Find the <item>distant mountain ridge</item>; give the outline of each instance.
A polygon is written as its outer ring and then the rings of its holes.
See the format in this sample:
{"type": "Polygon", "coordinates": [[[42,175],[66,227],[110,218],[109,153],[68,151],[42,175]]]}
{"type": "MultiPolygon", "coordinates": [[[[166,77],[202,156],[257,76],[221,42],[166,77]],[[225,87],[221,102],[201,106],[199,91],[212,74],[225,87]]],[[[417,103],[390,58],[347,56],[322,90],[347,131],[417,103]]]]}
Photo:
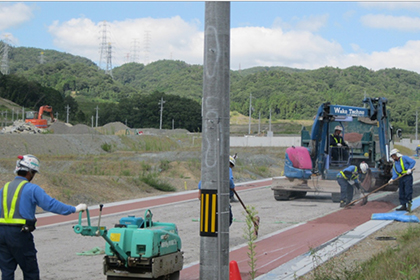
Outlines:
{"type": "MultiPolygon", "coordinates": [[[[247,116],[251,101],[253,118],[268,118],[271,109],[272,119],[311,119],[320,104],[327,101],[335,104],[361,106],[364,96],[375,97],[386,97],[389,101],[388,108],[391,113],[391,120],[394,126],[405,128],[414,127],[416,110],[420,107],[420,75],[414,72],[396,68],[373,71],[361,66],[354,66],[344,69],[325,67],[314,70],[280,67],[256,67],[231,71],[230,99],[231,111],[236,111],[247,116]]],[[[148,95],[155,91],[192,99],[201,103],[202,93],[203,71],[202,65],[191,65],[182,61],[162,60],[145,65],[138,63],[128,63],[112,69],[113,78],[98,69],[97,65],[89,59],[55,51],[20,47],[10,47],[9,52],[9,65],[10,73],[26,77],[29,81],[35,81],[46,87],[52,87],[64,96],[71,95],[117,102],[125,98],[131,98],[137,95],[148,95]],[[40,52],[44,52],[44,64],[40,64],[40,52]]]]}

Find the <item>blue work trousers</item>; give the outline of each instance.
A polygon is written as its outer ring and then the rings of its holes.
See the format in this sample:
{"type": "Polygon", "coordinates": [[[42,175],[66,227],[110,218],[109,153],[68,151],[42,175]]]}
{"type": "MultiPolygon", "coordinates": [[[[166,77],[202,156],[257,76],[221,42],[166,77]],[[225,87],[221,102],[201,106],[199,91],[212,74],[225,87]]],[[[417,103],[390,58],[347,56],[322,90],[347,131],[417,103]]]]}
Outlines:
{"type": "Polygon", "coordinates": [[[0,225],[0,268],[2,275],[1,280],[15,280],[15,271],[18,264],[23,273],[24,280],[40,280],[37,258],[36,255],[37,251],[35,247],[33,236],[31,232],[22,232],[21,227],[0,225]]]}
{"type": "Polygon", "coordinates": [[[338,176],[337,181],[340,186],[340,200],[345,202],[347,204],[351,202],[353,198],[353,191],[354,193],[353,187],[347,180],[341,177],[339,177],[338,176]]]}
{"type": "Polygon", "coordinates": [[[412,201],[413,187],[412,188],[413,182],[413,177],[411,173],[410,175],[406,175],[398,180],[399,184],[399,200],[401,205],[404,205],[412,201]]]}

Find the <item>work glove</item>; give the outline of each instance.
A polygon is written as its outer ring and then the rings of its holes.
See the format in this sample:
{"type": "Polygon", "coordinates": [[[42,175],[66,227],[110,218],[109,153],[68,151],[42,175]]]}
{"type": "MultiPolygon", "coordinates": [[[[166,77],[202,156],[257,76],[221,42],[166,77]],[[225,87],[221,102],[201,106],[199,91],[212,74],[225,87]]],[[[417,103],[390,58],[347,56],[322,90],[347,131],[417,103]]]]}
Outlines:
{"type": "Polygon", "coordinates": [[[407,175],[410,175],[412,173],[412,169],[408,169],[407,171],[407,175]]]}
{"type": "Polygon", "coordinates": [[[87,205],[85,204],[80,204],[75,207],[76,208],[76,212],[85,211],[87,209],[87,205]]]}
{"type": "Polygon", "coordinates": [[[342,147],[342,145],[343,144],[339,143],[338,142],[337,147],[342,147]]]}
{"type": "Polygon", "coordinates": [[[359,190],[360,190],[360,186],[361,188],[360,184],[356,183],[353,185],[359,190]]]}
{"type": "Polygon", "coordinates": [[[394,180],[392,179],[391,178],[388,182],[388,184],[392,184],[394,180]]]}

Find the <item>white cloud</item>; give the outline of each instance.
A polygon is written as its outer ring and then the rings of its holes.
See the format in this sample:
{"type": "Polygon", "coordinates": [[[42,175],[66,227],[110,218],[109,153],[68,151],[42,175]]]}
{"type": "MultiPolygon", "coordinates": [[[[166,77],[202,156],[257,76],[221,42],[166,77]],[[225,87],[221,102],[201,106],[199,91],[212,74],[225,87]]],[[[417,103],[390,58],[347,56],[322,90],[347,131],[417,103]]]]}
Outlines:
{"type": "Polygon", "coordinates": [[[5,30],[9,28],[16,27],[20,25],[25,22],[29,21],[33,16],[33,8],[26,5],[22,3],[9,4],[5,4],[0,2],[0,31],[5,30]]]}
{"type": "Polygon", "coordinates": [[[340,45],[335,42],[331,42],[309,32],[305,31],[295,31],[285,32],[280,28],[271,29],[260,27],[246,27],[242,28],[235,28],[231,30],[231,67],[237,70],[239,63],[243,69],[255,66],[287,66],[291,67],[311,69],[324,66],[328,57],[341,54],[343,51],[340,45]]]}
{"type": "Polygon", "coordinates": [[[416,10],[420,10],[420,2],[412,1],[392,1],[388,2],[382,1],[384,2],[376,1],[378,2],[372,1],[370,2],[359,2],[358,5],[365,8],[379,9],[392,10],[410,10],[408,11],[416,10]]]}
{"type": "MultiPolygon", "coordinates": [[[[161,59],[171,59],[182,60],[196,64],[202,64],[202,57],[204,41],[202,32],[198,31],[196,22],[188,23],[177,16],[171,18],[155,19],[151,18],[131,19],[120,21],[106,22],[106,34],[107,42],[110,42],[113,49],[113,56],[112,54],[113,65],[120,65],[126,62],[128,56],[134,57],[138,58],[140,63],[145,63],[148,56],[148,62],[155,61],[161,59]]],[[[68,52],[84,56],[98,63],[104,22],[94,23],[90,19],[82,18],[77,18],[63,23],[55,22],[49,27],[49,31],[54,38],[54,44],[58,47],[68,52]]]]}
{"type": "Polygon", "coordinates": [[[331,59],[329,64],[326,65],[344,69],[355,65],[359,65],[376,71],[381,69],[390,68],[396,68],[419,72],[420,74],[420,57],[418,54],[418,50],[420,47],[420,41],[409,41],[404,46],[392,48],[388,51],[367,53],[362,52],[345,54],[338,55],[331,59]]]}
{"type": "Polygon", "coordinates": [[[416,18],[404,16],[379,15],[374,15],[370,14],[361,17],[361,21],[364,25],[372,28],[389,29],[395,29],[401,31],[420,31],[420,18],[416,18]]]}
{"type": "MultiPolygon", "coordinates": [[[[361,65],[370,69],[376,70],[395,67],[420,72],[420,41],[411,41],[402,46],[395,47],[387,51],[367,53],[356,44],[352,45],[353,53],[345,53],[341,45],[335,41],[328,40],[308,30],[286,30],[278,27],[282,21],[277,21],[276,27],[272,28],[258,27],[243,27],[231,29],[231,43],[230,47],[231,57],[230,67],[236,71],[239,67],[243,69],[258,66],[285,66],[304,69],[316,69],[326,66],[345,68],[355,65],[361,65]]],[[[157,19],[150,18],[132,19],[121,21],[106,22],[107,30],[107,36],[113,48],[112,63],[114,67],[127,62],[127,54],[133,55],[133,42],[137,41],[137,55],[140,63],[145,63],[146,58],[144,50],[148,47],[148,62],[166,59],[171,59],[184,61],[190,64],[203,64],[204,33],[198,30],[198,22],[187,22],[178,17],[157,19]],[[148,40],[144,38],[148,33],[148,40]]],[[[67,52],[86,57],[98,64],[102,28],[103,22],[95,22],[86,18],[77,18],[61,23],[57,21],[49,26],[49,32],[53,36],[55,46],[67,52]]]]}

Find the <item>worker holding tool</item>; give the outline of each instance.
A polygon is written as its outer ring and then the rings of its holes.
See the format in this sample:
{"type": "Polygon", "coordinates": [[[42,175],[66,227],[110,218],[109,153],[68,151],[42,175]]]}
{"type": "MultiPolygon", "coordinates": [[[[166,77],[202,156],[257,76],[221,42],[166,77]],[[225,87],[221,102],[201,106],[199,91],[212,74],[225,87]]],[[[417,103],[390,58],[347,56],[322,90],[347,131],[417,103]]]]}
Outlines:
{"type": "Polygon", "coordinates": [[[332,150],[332,155],[331,155],[334,160],[338,160],[340,153],[342,156],[342,160],[346,160],[348,157],[348,150],[347,152],[348,147],[347,143],[344,141],[342,136],[341,135],[342,130],[343,130],[341,126],[337,125],[334,130],[334,134],[330,134],[329,142],[330,140],[330,147],[332,147],[331,152],[332,150]]]}
{"type": "Polygon", "coordinates": [[[232,169],[235,165],[236,161],[236,154],[233,156],[229,156],[229,175],[230,181],[229,179],[230,189],[230,202],[233,203],[237,202],[239,201],[235,198],[234,193],[235,187],[233,174],[232,169]]]}
{"type": "Polygon", "coordinates": [[[416,163],[416,161],[407,156],[403,156],[398,149],[394,149],[390,151],[390,155],[394,162],[392,170],[392,176],[388,183],[390,184],[399,177],[399,192],[399,199],[401,206],[395,210],[399,211],[406,211],[411,212],[412,202],[413,186],[412,188],[413,182],[412,170],[416,163]]]}
{"type": "MultiPolygon", "coordinates": [[[[232,189],[234,190],[235,185],[233,179],[234,181],[233,175],[231,169],[231,165],[235,166],[235,159],[233,156],[229,156],[229,166],[230,164],[229,171],[229,179],[230,193],[233,193],[232,189]]],[[[231,205],[229,205],[230,217],[230,221],[229,225],[231,225],[233,221],[233,214],[231,209],[231,205]]],[[[198,194],[198,198],[201,199],[201,180],[198,184],[198,188],[199,190],[198,194]]],[[[232,203],[232,200],[230,196],[230,200],[232,203]]],[[[236,158],[236,155],[235,156],[236,158]]]]}
{"type": "Polygon", "coordinates": [[[18,157],[14,173],[17,175],[14,180],[5,184],[4,188],[0,190],[0,196],[2,203],[0,203],[0,269],[2,273],[2,280],[13,280],[17,264],[22,269],[24,280],[35,280],[40,279],[38,263],[37,264],[36,250],[32,233],[35,229],[36,220],[35,215],[36,206],[40,207],[44,210],[58,214],[65,215],[86,210],[86,204],[80,204],[76,206],[67,205],[49,196],[42,188],[35,184],[31,183],[36,173],[39,173],[40,163],[36,157],[30,154],[18,157]]]}
{"type": "Polygon", "coordinates": [[[359,164],[359,169],[356,165],[351,165],[347,167],[337,174],[337,181],[340,186],[340,190],[341,194],[340,199],[340,207],[344,207],[352,201],[354,189],[352,184],[350,184],[350,181],[354,181],[354,185],[357,189],[362,190],[359,180],[358,181],[359,174],[366,174],[369,167],[367,163],[363,162],[359,164]]]}

